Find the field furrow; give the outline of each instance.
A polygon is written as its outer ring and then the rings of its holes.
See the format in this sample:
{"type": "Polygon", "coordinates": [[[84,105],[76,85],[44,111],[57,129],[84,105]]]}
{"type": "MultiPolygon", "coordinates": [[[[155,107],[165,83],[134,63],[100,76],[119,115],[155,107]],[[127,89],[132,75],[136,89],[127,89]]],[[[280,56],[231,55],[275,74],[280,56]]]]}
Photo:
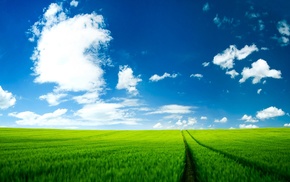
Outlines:
{"type": "Polygon", "coordinates": [[[264,174],[257,170],[253,167],[246,166],[234,160],[227,157],[221,153],[211,150],[197,143],[191,136],[188,132],[182,131],[188,144],[191,152],[196,163],[197,179],[199,181],[251,181],[255,182],[260,181],[266,182],[264,181],[284,181],[279,178],[270,174],[264,174]]]}
{"type": "Polygon", "coordinates": [[[213,131],[209,130],[208,131],[194,130],[189,131],[200,144],[225,155],[243,164],[248,166],[252,166],[264,173],[276,175],[280,178],[289,181],[290,177],[290,148],[289,144],[290,140],[290,130],[281,128],[279,129],[266,129],[244,130],[217,130],[213,131]]]}

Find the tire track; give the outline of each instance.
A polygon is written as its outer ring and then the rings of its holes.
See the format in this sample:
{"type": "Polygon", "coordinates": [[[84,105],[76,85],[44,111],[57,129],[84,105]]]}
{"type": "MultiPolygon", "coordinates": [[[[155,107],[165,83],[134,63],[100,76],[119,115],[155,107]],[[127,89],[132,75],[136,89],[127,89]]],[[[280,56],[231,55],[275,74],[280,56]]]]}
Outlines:
{"type": "Polygon", "coordinates": [[[258,164],[250,161],[244,158],[236,156],[231,154],[214,148],[201,143],[196,139],[186,130],[186,131],[193,140],[201,146],[206,148],[210,150],[218,153],[242,165],[243,166],[253,168],[258,171],[263,175],[272,175],[277,177],[283,181],[290,181],[290,175],[282,173],[281,172],[271,168],[264,166],[258,164]]]}
{"type": "Polygon", "coordinates": [[[183,174],[181,181],[184,182],[198,182],[196,169],[196,165],[193,159],[192,154],[190,150],[187,142],[184,136],[183,131],[181,131],[185,147],[185,158],[186,156],[185,162],[185,166],[183,174]]]}

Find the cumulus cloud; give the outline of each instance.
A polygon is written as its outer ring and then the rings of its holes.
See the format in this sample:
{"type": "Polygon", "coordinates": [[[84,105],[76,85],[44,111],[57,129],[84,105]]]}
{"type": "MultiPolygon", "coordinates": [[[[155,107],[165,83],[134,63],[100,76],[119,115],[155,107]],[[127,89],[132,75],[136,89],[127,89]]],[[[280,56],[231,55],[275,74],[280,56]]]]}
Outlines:
{"type": "Polygon", "coordinates": [[[259,121],[251,116],[249,116],[245,114],[241,119],[242,120],[244,120],[246,122],[251,122],[254,123],[259,121]]]}
{"type": "Polygon", "coordinates": [[[284,127],[290,127],[290,123],[286,123],[285,122],[284,127]]]}
{"type": "Polygon", "coordinates": [[[226,71],[226,74],[230,75],[232,79],[233,78],[234,78],[240,74],[234,70],[230,70],[232,71],[226,71]]]}
{"type": "MultiPolygon", "coordinates": [[[[105,84],[103,77],[104,72],[100,66],[107,63],[108,59],[101,52],[108,44],[111,39],[110,32],[104,28],[104,20],[102,16],[95,13],[77,15],[73,17],[68,17],[66,13],[67,11],[63,9],[62,4],[52,3],[44,13],[40,20],[34,23],[30,30],[32,36],[29,40],[37,43],[31,58],[34,62],[33,72],[36,77],[34,81],[41,84],[46,83],[52,83],[56,84],[54,91],[55,101],[53,101],[51,92],[45,96],[40,96],[44,99],[52,101],[50,105],[56,105],[57,101],[56,96],[60,96],[58,92],[77,92],[84,91],[100,93],[105,84]]],[[[72,5],[76,6],[77,1],[72,1],[72,5]]]]}
{"type": "Polygon", "coordinates": [[[251,124],[247,125],[245,124],[241,124],[240,123],[239,128],[243,128],[241,129],[245,128],[247,129],[254,128],[260,128],[256,125],[251,124]]]}
{"type": "Polygon", "coordinates": [[[190,77],[192,77],[196,78],[200,80],[202,77],[203,79],[203,75],[201,74],[191,74],[190,77]]]}
{"type": "Polygon", "coordinates": [[[202,66],[205,67],[209,66],[210,62],[204,62],[203,61],[202,66]]]}
{"type": "Polygon", "coordinates": [[[166,78],[175,78],[179,75],[175,74],[172,74],[172,75],[168,73],[165,72],[162,76],[160,76],[156,74],[155,74],[149,78],[150,81],[155,82],[162,80],[166,78]]]}
{"type": "Polygon", "coordinates": [[[253,77],[252,83],[254,84],[259,83],[262,78],[267,78],[267,77],[279,79],[281,78],[281,71],[280,71],[273,69],[270,70],[270,68],[266,61],[262,59],[260,59],[255,62],[252,63],[252,68],[247,68],[249,67],[244,68],[241,74],[242,74],[242,78],[238,81],[241,83],[245,82],[248,78],[253,77]]]}
{"type": "Polygon", "coordinates": [[[126,89],[129,93],[133,95],[137,95],[138,93],[138,91],[136,87],[139,81],[140,83],[142,80],[139,74],[136,78],[133,74],[133,70],[127,65],[123,66],[120,66],[120,69],[118,75],[118,82],[116,88],[120,90],[121,89],[126,89]]]}
{"type": "Polygon", "coordinates": [[[50,93],[49,93],[48,94],[40,96],[39,99],[42,100],[46,100],[49,104],[51,106],[55,106],[62,102],[64,100],[60,100],[63,98],[67,96],[67,94],[50,93]]]}
{"type": "Polygon", "coordinates": [[[75,0],[73,0],[70,2],[70,6],[72,6],[77,7],[79,2],[75,0]]]}
{"type": "Polygon", "coordinates": [[[163,125],[159,122],[160,123],[156,123],[153,127],[155,129],[159,129],[163,127],[163,125]]]}
{"type": "Polygon", "coordinates": [[[258,89],[257,92],[257,94],[260,94],[262,90],[263,89],[258,89]]]}
{"type": "Polygon", "coordinates": [[[149,114],[185,114],[190,113],[192,112],[192,108],[191,106],[187,106],[179,105],[171,104],[173,105],[165,105],[160,107],[156,110],[152,112],[146,113],[149,114]]]}
{"type": "Polygon", "coordinates": [[[265,109],[257,112],[256,116],[257,118],[262,120],[271,118],[285,115],[285,112],[281,109],[279,109],[275,107],[271,106],[271,107],[265,109]]]}
{"type": "Polygon", "coordinates": [[[223,118],[219,120],[217,119],[214,120],[214,122],[219,123],[225,123],[229,120],[225,117],[223,117],[223,118]]]}
{"type": "Polygon", "coordinates": [[[208,2],[204,4],[202,10],[205,12],[209,11],[210,9],[209,3],[208,2]]]}
{"type": "Polygon", "coordinates": [[[11,92],[4,90],[3,89],[0,85],[0,109],[6,109],[10,107],[15,105],[16,101],[16,99],[11,92]]]}
{"type": "Polygon", "coordinates": [[[201,118],[199,119],[203,120],[207,120],[207,117],[205,116],[201,116],[201,118]]]}
{"type": "Polygon", "coordinates": [[[258,49],[254,43],[253,45],[249,46],[247,45],[242,48],[243,49],[238,50],[235,45],[230,45],[230,47],[223,51],[223,52],[216,55],[213,60],[213,63],[219,66],[223,69],[229,69],[233,68],[235,59],[240,60],[242,60],[249,56],[252,53],[256,51],[258,51],[258,49]]]}

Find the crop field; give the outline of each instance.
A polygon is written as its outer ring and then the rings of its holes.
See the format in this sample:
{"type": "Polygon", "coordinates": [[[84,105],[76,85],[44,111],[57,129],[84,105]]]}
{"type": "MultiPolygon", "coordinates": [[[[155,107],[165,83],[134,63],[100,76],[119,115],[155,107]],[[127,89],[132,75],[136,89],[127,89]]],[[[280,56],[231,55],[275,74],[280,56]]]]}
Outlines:
{"type": "Polygon", "coordinates": [[[87,181],[290,181],[290,129],[263,129],[241,130],[181,130],[136,131],[68,130],[36,129],[21,129],[1,128],[0,133],[0,181],[87,181]]]}

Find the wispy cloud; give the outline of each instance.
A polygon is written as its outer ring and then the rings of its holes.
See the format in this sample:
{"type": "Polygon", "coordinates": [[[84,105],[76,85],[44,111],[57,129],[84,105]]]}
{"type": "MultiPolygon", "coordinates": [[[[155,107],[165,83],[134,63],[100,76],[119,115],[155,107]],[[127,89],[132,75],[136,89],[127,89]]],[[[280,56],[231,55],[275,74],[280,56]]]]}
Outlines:
{"type": "Polygon", "coordinates": [[[247,79],[253,77],[252,83],[255,84],[259,83],[261,79],[269,77],[270,78],[281,79],[281,71],[273,69],[270,69],[270,68],[266,61],[262,59],[260,59],[253,63],[252,64],[252,68],[245,67],[242,72],[242,78],[238,81],[241,83],[245,82],[247,79]]]}
{"type": "Polygon", "coordinates": [[[289,45],[290,31],[290,26],[287,22],[286,20],[282,20],[277,23],[277,28],[281,36],[279,37],[275,35],[273,38],[274,39],[276,39],[281,46],[285,46],[289,45]]]}
{"type": "Polygon", "coordinates": [[[240,128],[245,129],[258,128],[259,128],[257,125],[249,124],[248,125],[244,124],[240,124],[239,127],[240,128]]]}
{"type": "Polygon", "coordinates": [[[201,74],[191,74],[190,77],[192,77],[196,78],[200,80],[202,77],[203,79],[203,75],[201,74]]]}
{"type": "Polygon", "coordinates": [[[184,114],[191,113],[192,111],[192,107],[190,106],[186,106],[173,104],[171,105],[165,105],[160,107],[154,111],[146,113],[149,114],[184,114]]]}
{"type": "Polygon", "coordinates": [[[204,62],[202,63],[203,67],[205,67],[209,66],[210,62],[204,62]]]}
{"type": "Polygon", "coordinates": [[[175,78],[179,75],[175,74],[170,74],[165,72],[162,76],[160,76],[156,74],[155,74],[148,79],[153,82],[157,82],[166,78],[175,78]]]}
{"type": "Polygon", "coordinates": [[[205,12],[209,11],[210,9],[209,3],[208,2],[204,4],[202,10],[205,12]]]}

